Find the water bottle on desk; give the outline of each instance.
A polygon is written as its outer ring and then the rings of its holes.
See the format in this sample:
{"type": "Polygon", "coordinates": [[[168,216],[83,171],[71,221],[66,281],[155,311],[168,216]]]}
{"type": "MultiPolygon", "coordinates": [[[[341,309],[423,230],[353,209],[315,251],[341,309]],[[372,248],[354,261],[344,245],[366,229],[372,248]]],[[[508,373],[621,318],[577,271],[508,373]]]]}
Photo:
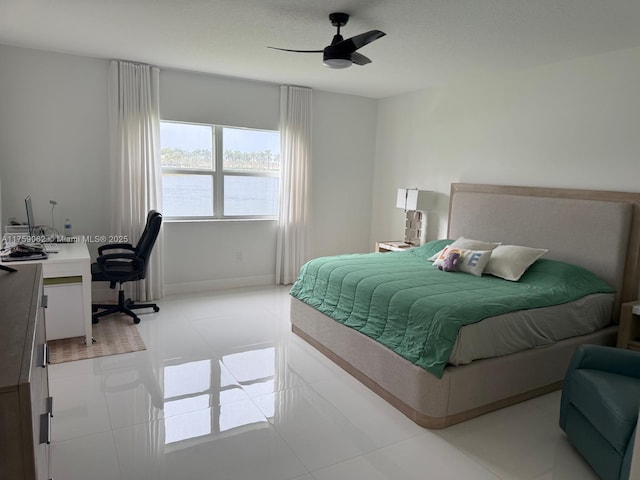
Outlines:
{"type": "Polygon", "coordinates": [[[69,218],[67,218],[64,223],[64,233],[65,241],[70,241],[70,237],[72,236],[72,226],[71,222],[69,218]]]}

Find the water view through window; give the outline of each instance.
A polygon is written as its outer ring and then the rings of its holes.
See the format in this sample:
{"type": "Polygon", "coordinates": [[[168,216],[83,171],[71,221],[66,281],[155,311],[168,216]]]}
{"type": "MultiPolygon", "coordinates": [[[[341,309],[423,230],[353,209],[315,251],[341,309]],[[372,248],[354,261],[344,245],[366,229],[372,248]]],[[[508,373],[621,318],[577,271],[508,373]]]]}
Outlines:
{"type": "Polygon", "coordinates": [[[278,215],[280,160],[280,136],[278,131],[271,131],[170,122],[161,122],[161,155],[163,171],[163,205],[165,217],[178,217],[219,218],[224,217],[274,217],[278,215]],[[219,188],[223,195],[215,195],[219,188]],[[216,200],[221,204],[216,206],[216,200]]]}

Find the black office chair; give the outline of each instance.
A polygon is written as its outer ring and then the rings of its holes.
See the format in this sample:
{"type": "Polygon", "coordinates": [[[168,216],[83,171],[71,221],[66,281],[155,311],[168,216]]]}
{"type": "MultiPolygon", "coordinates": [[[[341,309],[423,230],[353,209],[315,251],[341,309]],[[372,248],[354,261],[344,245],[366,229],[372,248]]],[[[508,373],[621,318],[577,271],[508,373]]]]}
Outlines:
{"type": "Polygon", "coordinates": [[[159,307],[154,303],[135,304],[131,299],[125,300],[123,283],[141,280],[145,278],[150,256],[160,230],[162,222],[162,214],[152,209],[147,216],[146,224],[137,244],[134,246],[128,243],[119,243],[109,244],[99,247],[96,262],[91,265],[92,281],[102,281],[109,282],[112,289],[119,285],[118,304],[92,304],[92,317],[93,323],[98,323],[100,317],[114,313],[123,313],[132,317],[135,324],[139,323],[140,319],[133,311],[134,309],[153,308],[154,312],[159,312],[159,307]],[[112,250],[124,250],[127,252],[109,253],[103,253],[112,250]],[[103,310],[97,314],[98,310],[103,310]]]}

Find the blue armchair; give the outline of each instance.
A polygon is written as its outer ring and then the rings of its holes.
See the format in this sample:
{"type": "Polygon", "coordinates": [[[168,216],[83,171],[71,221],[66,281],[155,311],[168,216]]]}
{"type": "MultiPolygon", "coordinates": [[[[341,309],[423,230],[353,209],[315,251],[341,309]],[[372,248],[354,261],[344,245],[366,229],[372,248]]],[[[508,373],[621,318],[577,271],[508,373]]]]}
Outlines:
{"type": "Polygon", "coordinates": [[[587,461],[602,480],[627,480],[629,477],[640,402],[640,352],[593,345],[580,345],[576,350],[569,365],[563,385],[560,412],[560,426],[566,433],[570,442],[587,461]]]}

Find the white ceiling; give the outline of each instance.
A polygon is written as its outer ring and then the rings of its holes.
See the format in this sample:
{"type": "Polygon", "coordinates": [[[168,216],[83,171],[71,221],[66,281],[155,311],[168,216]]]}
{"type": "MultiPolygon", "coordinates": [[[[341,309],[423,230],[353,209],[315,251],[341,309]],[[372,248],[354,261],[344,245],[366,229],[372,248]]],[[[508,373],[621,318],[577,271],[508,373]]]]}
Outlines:
{"type": "Polygon", "coordinates": [[[127,59],[168,67],[281,83],[303,85],[323,90],[379,98],[455,81],[486,71],[527,68],[640,45],[640,0],[23,0],[0,0],[0,43],[105,58],[127,59]],[[267,49],[266,45],[294,49],[320,49],[329,44],[335,31],[327,16],[335,10],[351,14],[350,23],[341,30],[345,38],[373,29],[385,31],[386,36],[362,48],[360,52],[372,59],[372,64],[341,70],[332,70],[322,66],[322,54],[290,53],[267,49]]]}

